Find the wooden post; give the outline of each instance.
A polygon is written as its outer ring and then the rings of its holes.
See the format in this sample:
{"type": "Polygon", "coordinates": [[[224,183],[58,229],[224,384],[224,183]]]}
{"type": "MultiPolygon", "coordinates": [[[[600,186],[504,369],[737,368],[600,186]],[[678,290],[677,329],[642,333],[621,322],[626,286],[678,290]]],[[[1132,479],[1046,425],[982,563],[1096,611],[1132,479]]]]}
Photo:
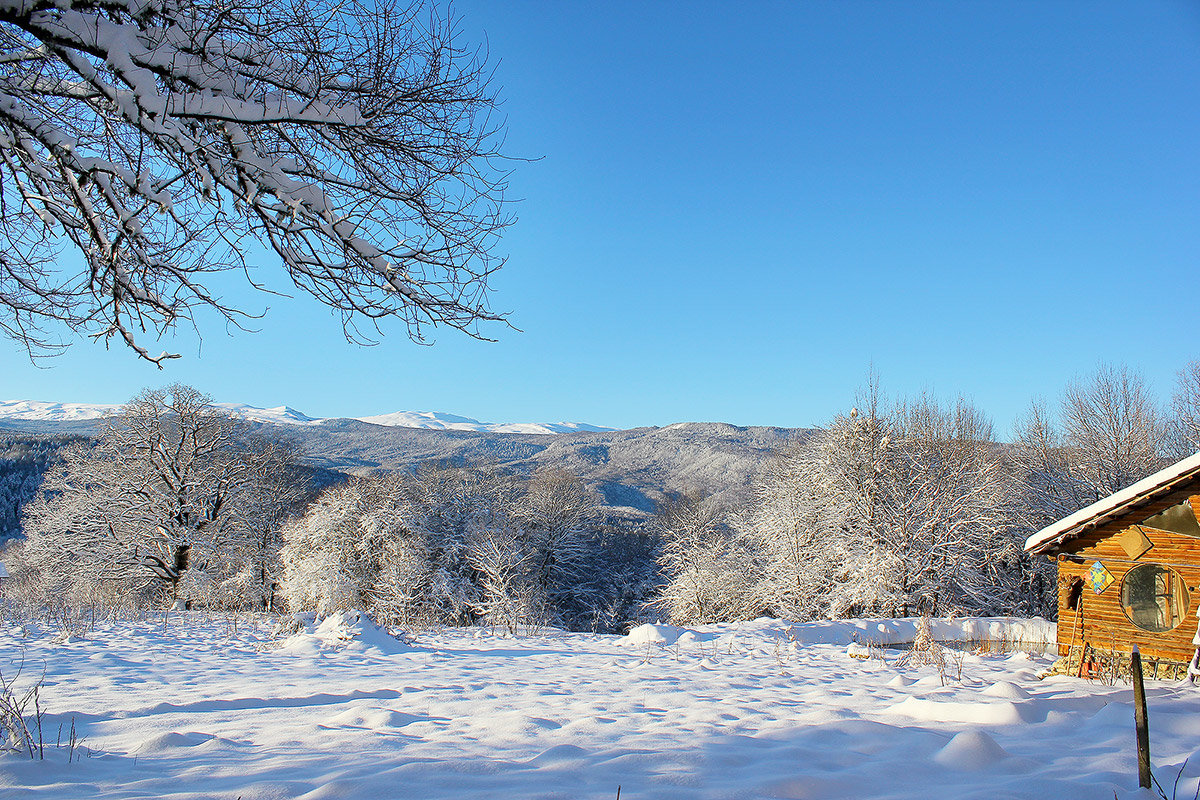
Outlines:
{"type": "Polygon", "coordinates": [[[1137,746],[1138,762],[1139,786],[1147,789],[1151,788],[1151,771],[1148,726],[1148,717],[1141,661],[1140,652],[1135,644],[1131,657],[1131,674],[1134,692],[1136,741],[1137,746]]]}

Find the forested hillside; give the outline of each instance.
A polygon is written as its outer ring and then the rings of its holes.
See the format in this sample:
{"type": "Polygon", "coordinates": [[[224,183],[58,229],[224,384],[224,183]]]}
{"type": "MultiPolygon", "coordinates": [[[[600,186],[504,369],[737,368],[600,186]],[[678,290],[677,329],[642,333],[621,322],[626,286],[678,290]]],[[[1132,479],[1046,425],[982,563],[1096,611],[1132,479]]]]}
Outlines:
{"type": "Polygon", "coordinates": [[[39,436],[0,430],[0,541],[14,536],[20,533],[19,517],[21,506],[33,497],[42,481],[45,470],[59,448],[68,443],[78,441],[83,437],[68,435],[39,436]]]}
{"type": "MultiPolygon", "coordinates": [[[[660,500],[669,493],[694,492],[723,496],[731,503],[745,498],[751,479],[762,463],[789,443],[804,439],[808,430],[767,427],[741,427],[720,423],[683,423],[660,428],[548,435],[436,430],[375,425],[353,420],[333,420],[305,427],[249,424],[255,430],[293,442],[304,460],[315,468],[357,474],[413,468],[426,462],[458,466],[488,465],[504,471],[529,474],[545,468],[563,469],[581,477],[598,494],[611,516],[629,520],[643,519],[654,512],[660,500]]],[[[0,420],[0,430],[12,426],[28,433],[95,435],[98,422],[39,422],[0,420]]]]}

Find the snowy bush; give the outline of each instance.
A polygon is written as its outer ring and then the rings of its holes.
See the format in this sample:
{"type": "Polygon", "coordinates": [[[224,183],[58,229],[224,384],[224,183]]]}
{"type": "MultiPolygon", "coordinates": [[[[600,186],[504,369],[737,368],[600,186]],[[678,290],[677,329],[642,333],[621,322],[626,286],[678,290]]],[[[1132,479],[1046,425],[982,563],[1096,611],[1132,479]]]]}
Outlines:
{"type": "Polygon", "coordinates": [[[621,594],[603,574],[604,531],[595,512],[596,502],[577,477],[560,472],[540,473],[525,480],[486,469],[423,467],[415,472],[356,479],[325,491],[304,516],[285,527],[283,591],[292,609],[326,614],[347,609],[366,609],[383,623],[401,625],[490,623],[515,631],[518,625],[556,624],[591,628],[621,604],[615,596],[621,594]]]}

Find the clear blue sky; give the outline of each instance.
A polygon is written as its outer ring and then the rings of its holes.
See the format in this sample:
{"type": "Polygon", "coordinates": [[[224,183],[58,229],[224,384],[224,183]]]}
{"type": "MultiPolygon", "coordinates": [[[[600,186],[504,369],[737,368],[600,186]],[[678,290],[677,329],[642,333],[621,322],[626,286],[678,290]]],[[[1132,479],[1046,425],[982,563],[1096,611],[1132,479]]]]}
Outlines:
{"type": "Polygon", "coordinates": [[[846,408],[872,361],[890,393],[964,394],[993,416],[1002,434],[1034,395],[1055,397],[1069,379],[1107,361],[1131,364],[1167,395],[1176,370],[1197,356],[1197,257],[1200,252],[1200,3],[1177,0],[1131,2],[888,2],[657,3],[459,2],[463,41],[488,41],[507,115],[509,153],[541,160],[511,165],[519,221],[504,237],[509,263],[495,278],[494,302],[523,332],[494,328],[495,345],[443,331],[432,348],[412,345],[398,328],[376,348],[345,345],[337,319],[310,301],[260,297],[249,302],[270,308],[258,334],[231,333],[207,320],[202,349],[188,343],[162,373],[115,346],[111,353],[85,341],[39,370],[12,344],[0,342],[0,398],[121,403],[140,388],[180,379],[226,401],[265,406],[288,404],[314,416],[355,416],[399,410],[440,410],[492,421],[574,420],[623,427],[694,420],[809,427],[846,408]]]}

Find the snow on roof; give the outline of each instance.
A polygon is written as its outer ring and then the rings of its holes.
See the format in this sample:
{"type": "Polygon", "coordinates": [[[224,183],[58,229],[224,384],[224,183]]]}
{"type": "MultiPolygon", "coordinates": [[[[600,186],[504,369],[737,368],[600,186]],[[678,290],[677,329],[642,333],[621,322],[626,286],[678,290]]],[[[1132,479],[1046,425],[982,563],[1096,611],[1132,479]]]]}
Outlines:
{"type": "Polygon", "coordinates": [[[1173,488],[1179,483],[1200,473],[1200,453],[1196,453],[1070,515],[1032,535],[1025,541],[1025,551],[1044,550],[1045,546],[1065,539],[1079,527],[1100,517],[1110,517],[1132,505],[1142,502],[1173,488]]]}
{"type": "Polygon", "coordinates": [[[4,564],[0,562],[0,579],[9,578],[10,576],[4,564]]]}

